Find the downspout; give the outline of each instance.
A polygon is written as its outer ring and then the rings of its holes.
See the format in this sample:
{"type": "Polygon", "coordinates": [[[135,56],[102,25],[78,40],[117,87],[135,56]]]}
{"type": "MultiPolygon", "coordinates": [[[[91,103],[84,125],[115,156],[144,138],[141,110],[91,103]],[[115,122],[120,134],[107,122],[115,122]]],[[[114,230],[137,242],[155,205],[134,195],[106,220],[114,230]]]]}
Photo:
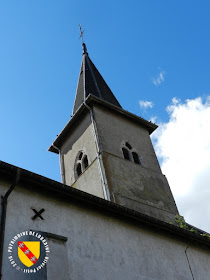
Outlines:
{"type": "Polygon", "coordinates": [[[51,145],[58,151],[59,155],[59,161],[60,169],[61,181],[64,185],[65,184],[65,180],[64,165],[64,159],[62,154],[61,153],[60,149],[56,146],[53,144],[51,145]]]}
{"type": "Polygon", "coordinates": [[[14,181],[4,196],[2,194],[1,199],[1,212],[0,229],[0,280],[2,277],[2,271],[3,253],[4,239],[5,233],[6,215],[7,205],[7,201],[9,196],[12,192],[17,184],[19,183],[21,170],[18,167],[17,172],[14,181]]]}
{"type": "Polygon", "coordinates": [[[102,182],[103,186],[103,190],[105,198],[105,199],[110,201],[110,194],[109,194],[107,186],[105,180],[104,172],[103,172],[101,160],[100,155],[100,151],[98,135],[97,130],[96,124],[94,119],[94,115],[92,109],[87,105],[85,101],[84,102],[85,107],[89,110],[91,119],[91,121],[93,124],[93,129],[95,141],[96,145],[97,157],[99,164],[99,168],[101,175],[102,182]]]}

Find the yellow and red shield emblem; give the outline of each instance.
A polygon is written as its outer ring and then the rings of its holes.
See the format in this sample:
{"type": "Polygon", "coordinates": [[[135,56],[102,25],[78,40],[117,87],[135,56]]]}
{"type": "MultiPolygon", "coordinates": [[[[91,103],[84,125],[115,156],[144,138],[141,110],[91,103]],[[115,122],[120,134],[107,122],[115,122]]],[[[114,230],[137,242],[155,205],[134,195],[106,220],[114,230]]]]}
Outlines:
{"type": "Polygon", "coordinates": [[[20,260],[25,266],[30,267],[34,265],[36,263],[40,256],[40,241],[22,241],[18,242],[18,255],[20,260]]]}

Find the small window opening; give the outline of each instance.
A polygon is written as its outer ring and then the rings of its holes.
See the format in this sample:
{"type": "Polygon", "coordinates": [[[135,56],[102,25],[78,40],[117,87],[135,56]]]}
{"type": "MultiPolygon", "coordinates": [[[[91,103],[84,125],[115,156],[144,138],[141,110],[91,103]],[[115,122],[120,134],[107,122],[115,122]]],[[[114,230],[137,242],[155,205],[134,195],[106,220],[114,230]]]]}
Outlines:
{"type": "Polygon", "coordinates": [[[123,155],[126,160],[130,160],[129,153],[127,149],[126,148],[122,148],[123,155]]]}
{"type": "Polygon", "coordinates": [[[77,176],[79,177],[82,173],[82,171],[81,164],[79,163],[76,168],[77,176]]]}
{"type": "Polygon", "coordinates": [[[136,151],[136,149],[131,146],[128,142],[124,142],[122,147],[122,151],[124,159],[128,160],[137,164],[142,165],[142,163],[139,155],[136,151]]]}
{"type": "Polygon", "coordinates": [[[83,153],[81,152],[78,158],[80,161],[82,159],[83,153]]]}
{"type": "Polygon", "coordinates": [[[87,168],[89,164],[88,163],[88,159],[86,154],[83,159],[84,168],[86,169],[87,168]]]}
{"type": "Polygon", "coordinates": [[[89,163],[87,155],[82,151],[80,151],[77,156],[76,158],[74,170],[75,174],[75,179],[76,179],[86,170],[89,165],[89,163]]]}
{"type": "Polygon", "coordinates": [[[132,147],[127,141],[125,144],[131,151],[132,147]]]}
{"type": "Polygon", "coordinates": [[[133,159],[135,163],[140,164],[140,162],[138,154],[136,152],[132,152],[133,159]]]}

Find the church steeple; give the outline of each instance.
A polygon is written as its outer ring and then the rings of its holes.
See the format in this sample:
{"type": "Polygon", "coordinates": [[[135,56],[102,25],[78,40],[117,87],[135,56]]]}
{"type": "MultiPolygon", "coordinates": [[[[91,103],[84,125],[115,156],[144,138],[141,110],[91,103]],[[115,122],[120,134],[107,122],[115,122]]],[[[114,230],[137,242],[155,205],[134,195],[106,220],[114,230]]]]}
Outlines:
{"type": "Polygon", "coordinates": [[[144,119],[122,109],[119,103],[95,66],[89,57],[86,46],[83,42],[83,53],[82,62],[73,111],[73,115],[67,125],[58,136],[51,146],[49,150],[60,154],[60,161],[62,182],[70,186],[134,210],[167,222],[173,222],[178,211],[166,178],[162,173],[149,136],[158,126],[144,119]]]}
{"type": "Polygon", "coordinates": [[[110,103],[111,104],[121,108],[120,104],[119,103],[112,92],[107,84],[89,57],[85,43],[82,44],[83,48],[83,54],[81,67],[78,82],[75,100],[73,110],[73,115],[83,103],[90,94],[110,103]]]}

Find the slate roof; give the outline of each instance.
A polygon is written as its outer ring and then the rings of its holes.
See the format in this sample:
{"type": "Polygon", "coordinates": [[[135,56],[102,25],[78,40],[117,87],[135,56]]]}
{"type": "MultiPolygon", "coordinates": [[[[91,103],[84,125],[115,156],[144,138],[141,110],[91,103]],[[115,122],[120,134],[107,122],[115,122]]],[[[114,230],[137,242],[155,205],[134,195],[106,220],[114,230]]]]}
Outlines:
{"type": "Polygon", "coordinates": [[[73,110],[73,116],[75,113],[88,96],[90,94],[110,103],[120,108],[122,108],[121,106],[110,89],[97,69],[89,57],[86,46],[83,42],[83,55],[79,78],[78,83],[75,100],[73,110]]]}

